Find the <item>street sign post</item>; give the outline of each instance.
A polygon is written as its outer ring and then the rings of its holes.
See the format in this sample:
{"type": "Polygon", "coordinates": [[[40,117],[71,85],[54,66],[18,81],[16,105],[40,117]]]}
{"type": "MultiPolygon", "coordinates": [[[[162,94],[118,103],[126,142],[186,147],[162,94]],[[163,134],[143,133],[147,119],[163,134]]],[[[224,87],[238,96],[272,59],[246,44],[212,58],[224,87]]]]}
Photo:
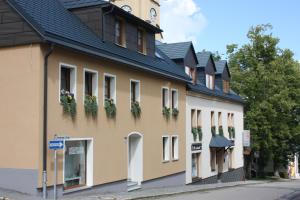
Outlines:
{"type": "Polygon", "coordinates": [[[64,148],[64,140],[59,139],[56,139],[49,141],[49,149],[54,150],[54,185],[53,183],[54,187],[54,200],[58,199],[57,198],[57,186],[56,188],[57,180],[57,150],[65,149],[64,148]]]}

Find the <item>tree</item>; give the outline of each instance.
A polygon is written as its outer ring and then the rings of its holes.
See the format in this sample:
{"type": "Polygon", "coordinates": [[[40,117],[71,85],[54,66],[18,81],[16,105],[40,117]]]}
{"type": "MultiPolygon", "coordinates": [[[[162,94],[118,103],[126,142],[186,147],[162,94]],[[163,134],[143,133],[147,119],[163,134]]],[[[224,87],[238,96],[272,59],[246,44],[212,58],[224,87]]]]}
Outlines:
{"type": "Polygon", "coordinates": [[[290,156],[299,151],[300,139],[299,115],[300,105],[300,70],[299,63],[294,60],[292,51],[288,50],[284,50],[278,47],[279,39],[274,37],[271,32],[272,26],[268,24],[266,25],[259,25],[250,29],[247,35],[249,43],[244,45],[239,48],[237,44],[227,45],[227,51],[232,78],[232,88],[240,94],[245,100],[245,127],[251,130],[252,142],[253,140],[252,149],[258,151],[260,156],[258,162],[260,174],[264,174],[264,169],[270,159],[272,159],[274,166],[274,171],[278,170],[279,166],[286,165],[290,156]]]}

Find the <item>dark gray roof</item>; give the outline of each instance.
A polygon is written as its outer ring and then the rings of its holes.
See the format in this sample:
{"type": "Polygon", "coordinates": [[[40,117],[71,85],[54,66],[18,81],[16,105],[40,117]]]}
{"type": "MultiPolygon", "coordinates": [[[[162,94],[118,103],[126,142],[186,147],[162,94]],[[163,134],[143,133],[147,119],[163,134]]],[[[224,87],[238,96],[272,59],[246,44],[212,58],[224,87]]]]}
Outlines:
{"type": "Polygon", "coordinates": [[[192,42],[182,42],[180,43],[172,43],[168,44],[166,43],[162,43],[156,46],[160,49],[160,50],[164,52],[170,59],[183,59],[185,58],[188,51],[192,44],[192,42]]]}
{"type": "Polygon", "coordinates": [[[212,55],[212,53],[208,51],[201,51],[203,52],[199,52],[196,54],[198,61],[199,65],[198,63],[198,67],[204,67],[204,69],[207,65],[209,60],[212,55]]]}
{"type": "Polygon", "coordinates": [[[232,146],[232,142],[225,137],[220,135],[215,135],[217,136],[213,136],[210,142],[210,148],[223,148],[232,146]]]}
{"type": "Polygon", "coordinates": [[[108,1],[100,0],[60,0],[66,8],[70,9],[82,7],[87,7],[91,6],[100,5],[109,4],[109,2],[108,1]]]}
{"type": "Polygon", "coordinates": [[[187,86],[187,90],[203,94],[210,96],[211,96],[234,102],[241,103],[242,103],[243,105],[244,101],[241,97],[231,90],[230,91],[229,93],[224,93],[222,90],[215,86],[215,89],[213,90],[208,89],[204,84],[200,83],[194,85],[190,83],[187,86]]]}
{"type": "Polygon", "coordinates": [[[227,61],[225,60],[221,60],[216,62],[215,61],[216,69],[217,69],[216,74],[222,74],[224,70],[225,66],[226,68],[227,61]]]}
{"type": "Polygon", "coordinates": [[[190,81],[190,79],[178,65],[171,65],[163,59],[155,57],[146,56],[134,51],[129,50],[108,42],[104,42],[93,32],[77,17],[66,9],[58,0],[8,0],[8,2],[41,36],[45,42],[50,42],[60,46],[71,48],[88,54],[105,58],[125,64],[128,66],[154,73],[170,78],[183,81],[190,81]]]}

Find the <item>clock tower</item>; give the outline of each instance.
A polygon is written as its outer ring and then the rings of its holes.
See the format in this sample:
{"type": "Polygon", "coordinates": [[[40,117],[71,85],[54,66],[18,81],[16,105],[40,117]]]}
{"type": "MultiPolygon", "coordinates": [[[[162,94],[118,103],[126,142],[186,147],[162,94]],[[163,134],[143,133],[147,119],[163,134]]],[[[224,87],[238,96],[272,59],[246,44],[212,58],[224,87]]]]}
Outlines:
{"type": "MultiPolygon", "coordinates": [[[[111,0],[111,4],[112,3],[120,7],[134,15],[150,23],[155,26],[160,27],[160,0],[111,0]]],[[[157,34],[156,39],[161,40],[162,36],[157,34]]]]}

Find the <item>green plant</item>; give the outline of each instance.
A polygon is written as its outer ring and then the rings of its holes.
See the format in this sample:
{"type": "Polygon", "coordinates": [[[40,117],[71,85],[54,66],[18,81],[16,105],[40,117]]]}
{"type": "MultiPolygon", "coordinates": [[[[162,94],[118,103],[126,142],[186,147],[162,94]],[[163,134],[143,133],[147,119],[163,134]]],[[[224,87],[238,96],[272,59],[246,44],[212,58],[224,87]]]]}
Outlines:
{"type": "Polygon", "coordinates": [[[165,117],[168,118],[170,117],[170,108],[164,107],[163,106],[163,111],[162,112],[165,117]]]}
{"type": "Polygon", "coordinates": [[[68,114],[69,115],[74,119],[76,114],[76,102],[74,96],[74,95],[67,91],[62,90],[61,93],[60,98],[61,106],[62,104],[64,114],[68,114]]]}
{"type": "Polygon", "coordinates": [[[179,110],[177,108],[173,108],[172,111],[172,113],[173,117],[177,118],[179,113],[179,110]]]}
{"type": "Polygon", "coordinates": [[[85,111],[87,115],[91,115],[95,118],[97,115],[98,110],[97,97],[95,96],[86,95],[85,97],[84,104],[85,111]]]}
{"type": "Polygon", "coordinates": [[[199,141],[202,141],[202,134],[203,136],[202,131],[202,127],[198,126],[198,129],[197,127],[199,141]]]}
{"type": "Polygon", "coordinates": [[[214,126],[211,127],[211,132],[213,137],[216,136],[216,127],[214,126]]]}
{"type": "Polygon", "coordinates": [[[140,107],[139,102],[135,101],[131,103],[131,112],[135,118],[141,117],[140,116],[141,112],[141,108],[140,107]]]}
{"type": "Polygon", "coordinates": [[[107,116],[110,118],[114,118],[116,114],[116,107],[114,103],[113,99],[106,99],[105,102],[104,108],[105,108],[107,116]]]}
{"type": "Polygon", "coordinates": [[[194,141],[198,140],[197,139],[198,132],[198,128],[194,127],[193,126],[192,131],[194,141]]]}
{"type": "Polygon", "coordinates": [[[219,134],[220,136],[224,136],[223,127],[221,126],[219,126],[219,134]]]}
{"type": "Polygon", "coordinates": [[[235,128],[233,127],[228,127],[229,138],[235,138],[235,128]]]}

